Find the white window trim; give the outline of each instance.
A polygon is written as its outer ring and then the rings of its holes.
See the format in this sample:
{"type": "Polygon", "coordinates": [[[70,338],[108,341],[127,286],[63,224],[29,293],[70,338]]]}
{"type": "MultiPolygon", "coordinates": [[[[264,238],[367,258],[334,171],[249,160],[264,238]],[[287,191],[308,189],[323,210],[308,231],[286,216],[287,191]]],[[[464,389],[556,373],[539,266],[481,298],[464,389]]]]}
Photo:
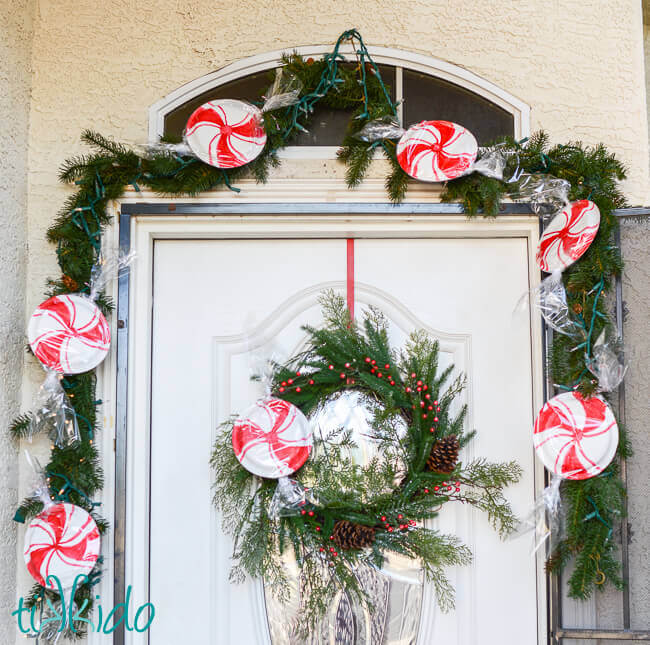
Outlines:
{"type": "MultiPolygon", "coordinates": [[[[393,48],[369,46],[369,51],[376,63],[396,66],[396,99],[402,99],[402,69],[417,71],[458,85],[494,103],[514,117],[514,136],[518,139],[530,136],[530,106],[491,82],[457,65],[432,57],[393,48]]],[[[211,89],[245,76],[277,67],[281,62],[282,56],[288,49],[272,51],[242,59],[187,83],[178,88],[152,105],[149,110],[149,142],[157,142],[163,134],[165,116],[188,101],[211,89]]],[[[279,152],[281,158],[304,159],[332,159],[336,157],[337,146],[290,146],[279,152]]],[[[330,45],[296,47],[292,50],[303,56],[319,57],[331,51],[330,45]]],[[[354,48],[348,44],[341,47],[341,53],[353,57],[354,48]]],[[[397,108],[401,119],[401,109],[397,108]]]]}

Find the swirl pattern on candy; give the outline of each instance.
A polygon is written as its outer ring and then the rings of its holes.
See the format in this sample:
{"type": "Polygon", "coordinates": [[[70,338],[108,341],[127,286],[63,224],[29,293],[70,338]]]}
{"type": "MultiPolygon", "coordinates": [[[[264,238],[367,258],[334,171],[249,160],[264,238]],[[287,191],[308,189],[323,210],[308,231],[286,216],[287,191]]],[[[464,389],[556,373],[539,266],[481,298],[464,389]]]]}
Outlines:
{"type": "Polygon", "coordinates": [[[53,575],[57,577],[64,590],[72,587],[77,576],[81,574],[87,574],[94,568],[100,552],[100,538],[98,528],[94,520],[84,509],[69,503],[58,503],[48,507],[31,521],[25,534],[24,557],[29,572],[40,585],[52,589],[58,589],[54,580],[47,581],[48,576],[53,575]]]}
{"type": "Polygon", "coordinates": [[[275,398],[268,398],[257,402],[246,411],[234,424],[232,435],[232,444],[236,457],[247,470],[259,476],[269,478],[277,478],[289,475],[299,469],[309,457],[313,445],[312,431],[308,420],[296,406],[284,400],[275,398]]]}
{"type": "Polygon", "coordinates": [[[603,471],[615,456],[618,443],[618,427],[612,411],[604,399],[598,396],[585,399],[579,392],[565,392],[550,399],[542,408],[535,422],[534,435],[534,445],[537,454],[548,469],[569,479],[580,480],[593,477],[603,471]]]}
{"type": "Polygon", "coordinates": [[[543,271],[550,272],[567,268],[583,255],[587,250],[598,232],[600,221],[600,212],[596,204],[588,200],[579,200],[570,204],[554,217],[544,231],[539,243],[536,259],[539,266],[543,271]]]}
{"type": "Polygon", "coordinates": [[[406,173],[415,179],[432,182],[441,182],[456,178],[466,172],[475,161],[478,153],[478,145],[474,136],[462,126],[448,121],[422,121],[408,129],[397,144],[397,160],[406,173]]]}
{"type": "Polygon", "coordinates": [[[185,134],[188,145],[197,157],[207,164],[220,168],[233,168],[242,166],[254,160],[262,151],[266,142],[266,135],[262,122],[262,113],[257,107],[238,100],[226,99],[207,102],[196,109],[188,119],[185,134]]]}
{"type": "Polygon", "coordinates": [[[110,344],[110,329],[104,316],[92,300],[75,294],[54,296],[42,303],[31,316],[28,327],[28,338],[30,346],[38,359],[46,366],[61,373],[76,374],[88,371],[97,366],[107,355],[110,344]]]}

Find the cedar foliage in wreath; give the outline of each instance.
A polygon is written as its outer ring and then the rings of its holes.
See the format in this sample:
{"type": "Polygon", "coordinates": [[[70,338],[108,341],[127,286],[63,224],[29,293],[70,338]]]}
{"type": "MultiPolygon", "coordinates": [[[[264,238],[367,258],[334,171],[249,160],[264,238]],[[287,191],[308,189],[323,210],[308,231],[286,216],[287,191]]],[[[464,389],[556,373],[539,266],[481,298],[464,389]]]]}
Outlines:
{"type": "Polygon", "coordinates": [[[301,595],[306,630],[323,615],[335,594],[342,589],[365,598],[353,571],[360,564],[382,567],[385,553],[391,551],[419,561],[426,577],[434,586],[440,607],[447,610],[454,606],[453,589],[444,572],[445,567],[470,563],[471,551],[457,538],[420,525],[435,518],[445,503],[455,501],[469,504],[486,513],[490,522],[502,537],[513,531],[516,520],[502,490],[519,480],[522,470],[516,462],[492,463],[480,458],[467,463],[448,460],[475,435],[464,430],[466,406],[452,413],[452,403],[466,383],[462,375],[449,383],[454,367],[439,368],[439,344],[422,331],[413,333],[399,354],[389,344],[387,319],[376,309],[371,309],[360,324],[351,320],[342,297],[329,293],[322,297],[325,323],[321,328],[306,326],[308,348],[284,365],[276,365],[272,379],[272,395],[291,402],[309,417],[329,401],[347,391],[355,391],[374,402],[372,427],[380,456],[363,465],[356,464],[348,455],[354,441],[344,427],[336,439],[315,436],[312,456],[294,476],[303,486],[311,486],[309,500],[292,514],[273,519],[268,510],[277,486],[277,480],[258,478],[242,468],[231,447],[232,420],[223,425],[225,431],[216,441],[210,463],[217,473],[213,500],[222,513],[224,529],[235,537],[233,580],[241,580],[245,574],[265,578],[281,599],[287,597],[287,581],[280,555],[292,547],[308,592],[301,595]],[[446,472],[436,472],[428,467],[434,448],[443,444],[446,472]]]}

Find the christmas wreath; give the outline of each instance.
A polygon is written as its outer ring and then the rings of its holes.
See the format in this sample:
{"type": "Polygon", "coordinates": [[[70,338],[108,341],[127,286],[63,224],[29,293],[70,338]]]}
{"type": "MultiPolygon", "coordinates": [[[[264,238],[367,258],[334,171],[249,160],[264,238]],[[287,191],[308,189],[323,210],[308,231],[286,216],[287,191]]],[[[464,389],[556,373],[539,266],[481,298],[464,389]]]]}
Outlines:
{"type": "MultiPolygon", "coordinates": [[[[282,555],[292,549],[301,571],[302,626],[308,630],[322,615],[341,588],[363,600],[365,594],[353,572],[358,564],[381,568],[387,551],[418,560],[427,580],[433,584],[440,607],[446,610],[454,606],[453,589],[445,574],[445,567],[470,563],[471,553],[458,537],[444,534],[423,524],[435,518],[447,502],[467,503],[483,511],[502,537],[513,530],[516,520],[502,490],[519,479],[522,471],[517,462],[491,463],[481,458],[463,464],[459,453],[475,434],[464,429],[467,408],[453,403],[466,384],[463,375],[452,379],[454,366],[439,368],[439,343],[420,331],[413,333],[400,353],[390,347],[387,321],[380,311],[370,308],[360,324],[352,320],[342,298],[330,292],[323,297],[324,326],[318,328],[304,326],[308,339],[307,348],[283,365],[275,364],[270,381],[271,397],[261,402],[262,407],[287,402],[309,417],[315,427],[312,452],[291,480],[260,477],[245,469],[236,432],[252,420],[230,419],[215,443],[211,463],[216,473],[214,501],[222,515],[224,529],[235,537],[233,579],[242,580],[245,574],[264,578],[280,599],[289,591],[282,555]],[[364,464],[354,458],[355,439],[347,425],[327,417],[332,404],[352,394],[351,407],[366,404],[371,412],[369,435],[377,450],[364,464]]],[[[299,457],[301,446],[292,455],[279,453],[273,458],[288,461],[297,456],[300,464],[310,451],[299,457]]],[[[254,437],[245,449],[256,443],[254,437]]]]}

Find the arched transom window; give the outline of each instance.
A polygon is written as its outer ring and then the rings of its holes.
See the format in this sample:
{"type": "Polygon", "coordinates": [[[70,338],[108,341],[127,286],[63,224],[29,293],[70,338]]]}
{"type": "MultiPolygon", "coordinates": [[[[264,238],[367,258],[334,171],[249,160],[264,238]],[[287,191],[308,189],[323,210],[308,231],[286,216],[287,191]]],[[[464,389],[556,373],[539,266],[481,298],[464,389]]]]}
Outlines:
{"type": "MultiPolygon", "coordinates": [[[[493,84],[464,69],[437,59],[407,52],[379,47],[368,47],[394,100],[399,101],[399,118],[405,127],[424,119],[442,119],[460,123],[474,133],[481,145],[503,135],[512,135],[519,138],[529,135],[529,109],[526,104],[493,84]]],[[[149,137],[153,142],[164,135],[175,138],[181,136],[188,117],[199,105],[213,99],[226,98],[254,101],[269,87],[270,72],[280,63],[282,50],[244,59],[182,86],[151,107],[150,114],[149,137]]],[[[350,117],[348,112],[324,107],[317,107],[311,122],[309,132],[300,134],[283,156],[331,158],[343,139],[350,117]]],[[[328,46],[295,48],[303,56],[316,58],[331,50],[328,46]]],[[[342,52],[354,60],[353,52],[344,48],[342,52]]]]}

